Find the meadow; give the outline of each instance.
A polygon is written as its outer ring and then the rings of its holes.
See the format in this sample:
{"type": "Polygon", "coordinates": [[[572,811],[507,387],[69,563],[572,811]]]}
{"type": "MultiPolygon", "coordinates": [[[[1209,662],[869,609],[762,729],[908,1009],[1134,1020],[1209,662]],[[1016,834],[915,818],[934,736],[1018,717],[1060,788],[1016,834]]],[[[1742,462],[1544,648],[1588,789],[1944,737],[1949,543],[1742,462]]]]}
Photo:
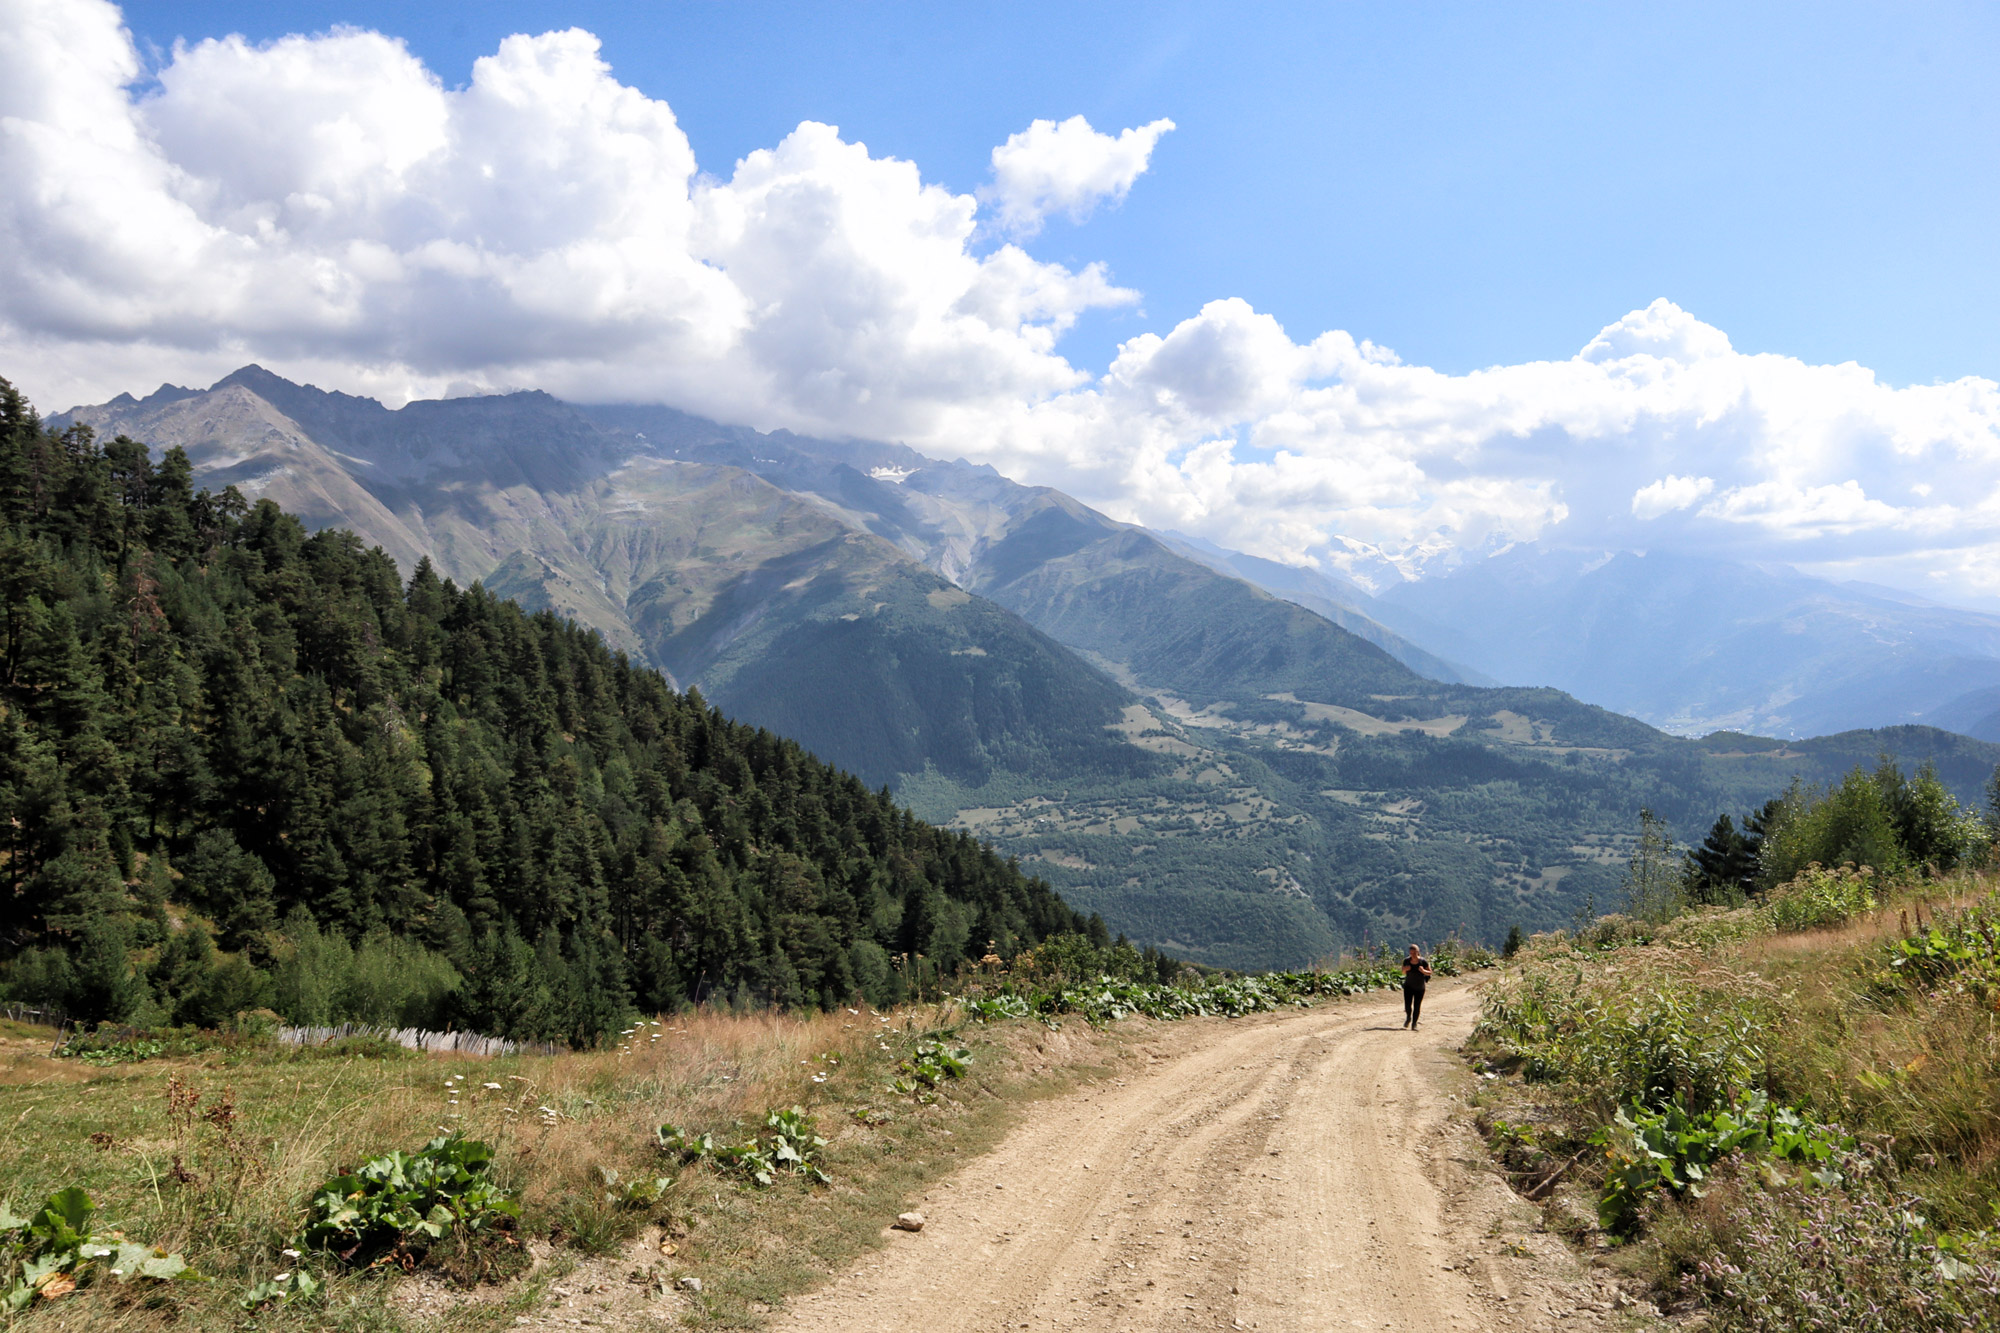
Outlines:
{"type": "Polygon", "coordinates": [[[1491,991],[1469,1054],[1491,1077],[1480,1095],[1482,1128],[1517,1189],[1544,1206],[1546,1223],[1650,1281],[1663,1308],[1706,1311],[1718,1330],[1993,1328],[2000,1317],[2000,898],[1990,871],[1891,876],[1815,866],[1750,906],[1691,910],[1663,923],[1616,917],[1530,940],[1491,991]]]}

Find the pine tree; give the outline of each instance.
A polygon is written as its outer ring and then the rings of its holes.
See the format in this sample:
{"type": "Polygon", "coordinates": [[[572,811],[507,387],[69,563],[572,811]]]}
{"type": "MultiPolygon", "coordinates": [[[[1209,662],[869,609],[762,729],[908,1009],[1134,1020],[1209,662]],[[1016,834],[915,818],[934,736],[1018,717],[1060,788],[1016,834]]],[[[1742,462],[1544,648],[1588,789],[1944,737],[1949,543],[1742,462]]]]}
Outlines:
{"type": "Polygon", "coordinates": [[[1741,902],[1753,890],[1758,869],[1756,845],[1737,828],[1731,816],[1725,812],[1719,816],[1702,844],[1687,853],[1691,872],[1687,878],[1691,898],[1700,904],[1731,905],[1741,902]]]}

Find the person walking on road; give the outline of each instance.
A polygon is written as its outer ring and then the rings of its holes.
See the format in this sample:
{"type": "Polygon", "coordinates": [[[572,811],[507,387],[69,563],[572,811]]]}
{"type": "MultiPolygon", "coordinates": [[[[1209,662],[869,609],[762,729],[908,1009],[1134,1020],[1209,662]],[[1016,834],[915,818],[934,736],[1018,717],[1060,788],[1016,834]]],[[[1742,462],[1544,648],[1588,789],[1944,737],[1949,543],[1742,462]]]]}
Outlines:
{"type": "Polygon", "coordinates": [[[1418,945],[1413,943],[1408,946],[1408,954],[1402,965],[1404,998],[1406,1015],[1404,1027],[1413,1030],[1417,1029],[1427,981],[1432,975],[1432,969],[1428,959],[1422,956],[1418,945]]]}

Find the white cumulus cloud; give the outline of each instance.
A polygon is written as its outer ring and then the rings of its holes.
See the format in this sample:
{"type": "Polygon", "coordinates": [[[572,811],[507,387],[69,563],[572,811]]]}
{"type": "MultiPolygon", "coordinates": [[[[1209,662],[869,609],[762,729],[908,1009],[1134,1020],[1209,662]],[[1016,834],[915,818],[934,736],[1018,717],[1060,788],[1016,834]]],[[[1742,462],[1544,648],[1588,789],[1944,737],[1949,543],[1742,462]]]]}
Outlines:
{"type": "Polygon", "coordinates": [[[1176,125],[1164,117],[1142,127],[1128,128],[1116,136],[1095,131],[1082,115],[1059,122],[1039,118],[991,152],[993,183],[985,193],[997,206],[1001,228],[1019,237],[1032,237],[1050,215],[1062,214],[1079,223],[1087,218],[1101,201],[1122,201],[1138,177],[1145,172],[1158,139],[1176,125]]]}
{"type": "Polygon", "coordinates": [[[1084,372],[1061,354],[1062,336],[1085,311],[1136,301],[1100,266],[1045,263],[1027,248],[1039,222],[1124,197],[1170,121],[1103,135],[1080,119],[1038,122],[994,151],[994,185],[981,195],[956,193],[814,121],[720,172],[701,168],[669,105],[619,82],[592,34],[576,30],[509,37],[452,87],[391,36],[350,28],[256,45],[234,38],[182,44],[149,70],[106,0],[0,0],[0,341],[0,370],[48,409],[172,381],[203,384],[254,358],[291,377],[386,398],[533,386],[583,401],[658,401],[735,423],[900,441],[1064,489],[1121,517],[1188,531],[1271,558],[1324,564],[1376,583],[1410,577],[1522,541],[1690,548],[1804,565],[1960,597],[2000,597],[2000,384],[1981,378],[1897,388],[1862,368],[1738,350],[1723,332],[1663,298],[1613,321],[1567,357],[1448,375],[1341,330],[1294,332],[1242,300],[1222,296],[1175,323],[1128,339],[1101,375],[1084,372]]]}
{"type": "Polygon", "coordinates": [[[251,358],[396,400],[444,388],[537,386],[574,397],[659,399],[757,424],[897,436],[922,435],[943,406],[1048,396],[1083,379],[1053,348],[1081,311],[1134,300],[1095,265],[1076,270],[1034,260],[1014,245],[974,254],[978,201],[925,182],[914,164],[873,155],[829,126],[806,122],[774,147],[749,154],[726,180],[704,178],[669,106],[616,81],[592,35],[578,30],[506,38],[461,88],[448,88],[392,37],[351,29],[254,45],[235,37],[177,46],[150,91],[117,9],[99,0],[11,0],[0,12],[0,170],[28,187],[0,195],[0,328],[11,376],[81,398],[156,365],[195,380],[251,358]]]}
{"type": "Polygon", "coordinates": [[[1669,475],[1643,486],[1632,495],[1631,514],[1643,521],[1652,520],[1669,513],[1687,508],[1714,491],[1713,478],[1669,475]]]}

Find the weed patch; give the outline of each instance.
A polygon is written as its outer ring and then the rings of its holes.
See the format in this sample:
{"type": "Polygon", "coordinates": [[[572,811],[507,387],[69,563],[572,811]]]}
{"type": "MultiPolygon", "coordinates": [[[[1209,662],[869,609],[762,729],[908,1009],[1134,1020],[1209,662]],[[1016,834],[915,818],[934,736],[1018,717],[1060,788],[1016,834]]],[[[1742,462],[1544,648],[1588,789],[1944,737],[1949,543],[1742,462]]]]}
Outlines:
{"type": "Polygon", "coordinates": [[[1766,1058],[1761,1039],[1771,1020],[1768,990],[1747,983],[1727,990],[1702,984],[1670,958],[1657,957],[1621,967],[1550,958],[1493,988],[1477,1035],[1520,1060],[1530,1080],[1565,1082],[1597,1099],[1607,1112],[1620,1105],[1658,1107],[1675,1102],[1697,1113],[1728,1105],[1759,1082],[1766,1058]]]}
{"type": "Polygon", "coordinates": [[[891,1091],[902,1094],[925,1094],[948,1081],[962,1078],[967,1071],[972,1054],[966,1048],[951,1046],[939,1038],[922,1040],[899,1067],[903,1075],[890,1084],[891,1091]]]}
{"type": "Polygon", "coordinates": [[[1697,913],[1645,927],[1619,919],[1525,943],[1511,972],[1492,987],[1471,1051],[1525,1078],[1481,1089],[1482,1129],[1510,1177],[1532,1200],[1565,1171],[1563,1219],[1592,1203],[1599,1229],[1559,1227],[1589,1242],[1630,1246],[1629,1267],[1651,1272],[1665,1302],[1707,1304],[1713,1328],[1735,1332],[1999,1328],[2000,1105],[1991,1098],[2000,1070],[1991,1024],[2000,983],[2000,900],[1979,898],[1977,877],[1883,883],[1869,873],[1809,866],[1759,906],[1697,913]],[[1918,894],[1970,904],[1887,933],[1881,903],[1918,894]]]}
{"type": "Polygon", "coordinates": [[[96,1207],[85,1190],[73,1187],[52,1194],[32,1217],[20,1219],[0,1204],[0,1311],[15,1315],[37,1304],[49,1304],[92,1284],[113,1281],[125,1284],[197,1279],[180,1255],[133,1242],[120,1231],[98,1234],[92,1229],[96,1207]]]}
{"type": "Polygon", "coordinates": [[[1612,1123],[1592,1135],[1591,1144],[1604,1148],[1608,1164],[1599,1202],[1599,1217],[1607,1230],[1628,1234],[1638,1226],[1641,1209],[1653,1191],[1700,1196],[1714,1165],[1732,1156],[1763,1157],[1804,1165],[1806,1178],[1823,1187],[1839,1186],[1843,1179],[1832,1163],[1837,1153],[1853,1150],[1854,1141],[1837,1130],[1816,1126],[1792,1108],[1774,1107],[1760,1094],[1751,1094],[1738,1106],[1715,1108],[1704,1114],[1691,1114],[1676,1103],[1657,1110],[1621,1106],[1612,1123]]]}
{"type": "Polygon", "coordinates": [[[764,1118],[764,1133],[735,1144],[718,1143],[712,1134],[691,1135],[671,1124],[660,1125],[655,1134],[660,1149],[683,1164],[710,1162],[759,1186],[770,1187],[779,1173],[800,1176],[815,1184],[832,1184],[831,1178],[821,1167],[821,1152],[827,1141],[817,1135],[815,1121],[797,1106],[769,1111],[764,1118]]]}
{"type": "Polygon", "coordinates": [[[519,1241],[510,1234],[521,1210],[490,1177],[493,1149],[484,1142],[444,1134],[413,1153],[394,1151],[368,1159],[355,1171],[329,1179],[313,1193],[301,1239],[306,1247],[323,1250],[354,1267],[400,1266],[407,1269],[425,1261],[441,1242],[455,1242],[449,1255],[458,1276],[489,1277],[523,1266],[519,1241]]]}
{"type": "Polygon", "coordinates": [[[1933,1333],[1994,1327],[2000,1312],[2000,1255],[1990,1235],[1956,1236],[1936,1229],[1926,1220],[1923,1199],[1898,1187],[1892,1158],[1876,1153],[1844,1153],[1835,1161],[1848,1183],[1844,1189],[1818,1189],[1805,1184],[1738,1183],[1699,1224],[1703,1252],[1680,1278],[1682,1289],[1708,1302],[1717,1326],[1732,1333],[1782,1333],[1805,1328],[1836,1329],[1849,1333],[1933,1333]]]}

